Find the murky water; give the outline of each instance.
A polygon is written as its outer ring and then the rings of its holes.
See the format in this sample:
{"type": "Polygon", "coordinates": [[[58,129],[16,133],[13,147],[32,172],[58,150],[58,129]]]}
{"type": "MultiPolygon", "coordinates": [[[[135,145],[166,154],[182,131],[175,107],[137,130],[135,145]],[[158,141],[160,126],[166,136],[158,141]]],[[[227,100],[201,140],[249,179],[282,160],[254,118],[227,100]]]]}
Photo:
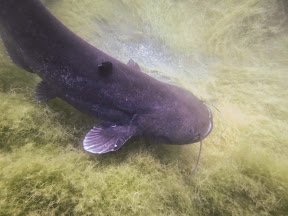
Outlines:
{"type": "MultiPolygon", "coordinates": [[[[52,13],[73,31],[93,45],[125,63],[131,58],[138,63],[143,71],[157,79],[183,87],[193,92],[197,97],[214,105],[220,110],[221,115],[214,108],[214,129],[212,134],[205,140],[200,169],[195,179],[187,178],[186,172],[196,160],[198,146],[160,147],[156,150],[143,146],[123,150],[129,156],[117,155],[93,159],[93,168],[74,170],[61,158],[56,157],[55,169],[62,172],[70,167],[78,185],[87,182],[87,188],[74,186],[85,195],[69,207],[70,214],[82,212],[89,214],[94,207],[102,210],[98,215],[112,214],[109,209],[105,212],[107,205],[113,206],[116,211],[128,214],[158,215],[171,213],[177,215],[252,215],[258,213],[264,215],[283,215],[287,209],[288,193],[288,121],[288,6],[285,0],[247,0],[243,1],[229,0],[215,0],[211,1],[195,0],[178,1],[172,0],[147,1],[131,0],[63,0],[59,1],[48,0],[44,2],[52,13]],[[117,189],[111,193],[128,200],[126,204],[114,197],[107,190],[102,190],[100,195],[92,188],[95,183],[89,176],[101,179],[96,188],[112,187],[117,189]],[[124,183],[128,178],[131,184],[121,187],[118,182],[124,183]],[[93,199],[103,204],[92,206],[93,199]],[[81,171],[86,174],[81,181],[81,171]],[[56,163],[62,164],[63,170],[56,165],[56,163]],[[170,182],[166,175],[171,176],[170,182]],[[101,169],[94,164],[100,164],[101,169]],[[154,194],[155,199],[148,194],[154,194]],[[124,165],[116,168],[120,163],[124,165]]],[[[25,89],[25,80],[34,83],[37,78],[29,74],[16,84],[8,84],[25,72],[13,67],[2,52],[0,84],[3,101],[1,109],[4,114],[0,117],[1,141],[7,143],[17,134],[7,137],[5,131],[13,130],[28,137],[32,137],[34,128],[30,133],[19,129],[18,121],[28,122],[34,119],[32,110],[40,109],[31,102],[31,98],[18,103],[19,110],[7,112],[8,107],[13,107],[22,97],[18,88],[25,89]],[[18,114],[24,109],[29,110],[23,115],[18,114]],[[10,128],[11,121],[14,126],[10,128]]],[[[51,142],[64,143],[71,138],[68,130],[56,136],[51,142]]],[[[73,154],[69,160],[69,164],[86,163],[87,159],[73,154]]],[[[24,160],[19,153],[5,152],[5,158],[19,157],[19,161],[24,160]]],[[[68,126],[77,128],[78,115],[68,126]]],[[[56,112],[62,109],[71,111],[59,102],[56,112]]],[[[45,160],[35,156],[37,163],[44,166],[45,160]]],[[[47,173],[42,175],[49,176],[54,170],[46,167],[47,173]]],[[[36,181],[38,177],[32,169],[31,178],[36,181]]],[[[36,142],[34,139],[24,138],[28,140],[24,145],[36,142]]],[[[44,150],[40,149],[38,153],[48,159],[44,150]]],[[[60,187],[60,183],[55,180],[51,187],[60,187]]],[[[17,193],[12,193],[11,198],[19,199],[17,193]]],[[[17,170],[17,166],[12,163],[10,169],[17,170]]],[[[56,134],[52,129],[47,129],[47,133],[56,134]]],[[[58,194],[57,197],[66,199],[64,195],[58,194]]],[[[30,154],[27,147],[23,154],[30,154]]],[[[52,124],[48,122],[49,127],[59,127],[52,124]]],[[[73,193],[67,189],[67,193],[73,197],[73,193]]],[[[14,179],[6,172],[7,178],[14,179]]],[[[73,131],[74,135],[83,133],[73,131]]],[[[4,207],[10,206],[3,201],[4,207]]],[[[27,169],[23,167],[18,170],[27,169]]]]}

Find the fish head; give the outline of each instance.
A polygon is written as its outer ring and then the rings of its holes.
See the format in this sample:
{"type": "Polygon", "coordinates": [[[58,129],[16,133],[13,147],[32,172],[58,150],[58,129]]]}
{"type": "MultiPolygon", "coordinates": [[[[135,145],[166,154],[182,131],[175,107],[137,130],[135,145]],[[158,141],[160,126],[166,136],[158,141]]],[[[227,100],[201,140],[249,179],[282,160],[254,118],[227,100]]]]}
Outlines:
{"type": "Polygon", "coordinates": [[[166,113],[161,115],[162,117],[159,122],[159,128],[157,132],[161,131],[161,135],[159,136],[161,139],[166,141],[166,143],[179,145],[184,144],[194,143],[204,139],[211,133],[213,126],[213,118],[211,110],[200,100],[194,95],[190,92],[186,90],[178,88],[171,88],[173,92],[170,95],[170,101],[166,103],[166,109],[161,113],[166,113]]]}
{"type": "Polygon", "coordinates": [[[182,123],[179,123],[178,128],[172,135],[173,136],[177,139],[179,144],[186,144],[198,142],[201,140],[205,139],[211,132],[213,128],[213,118],[211,110],[205,105],[202,101],[194,99],[189,106],[183,108],[179,110],[180,119],[182,119],[182,123]]]}

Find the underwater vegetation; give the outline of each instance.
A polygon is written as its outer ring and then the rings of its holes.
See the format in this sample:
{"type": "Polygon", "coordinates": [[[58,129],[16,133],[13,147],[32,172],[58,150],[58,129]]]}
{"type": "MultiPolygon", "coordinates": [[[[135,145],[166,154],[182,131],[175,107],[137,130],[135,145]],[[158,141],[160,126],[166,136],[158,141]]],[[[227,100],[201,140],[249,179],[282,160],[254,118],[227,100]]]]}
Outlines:
{"type": "Polygon", "coordinates": [[[131,140],[118,151],[103,155],[89,155],[82,150],[82,141],[86,133],[97,121],[83,114],[59,99],[55,99],[45,104],[38,104],[34,98],[34,90],[40,78],[19,68],[9,61],[2,44],[0,48],[0,215],[278,215],[287,215],[288,209],[288,76],[288,5],[285,0],[245,0],[181,1],[167,0],[151,1],[124,0],[118,1],[70,0],[48,1],[44,2],[52,13],[73,31],[90,43],[124,62],[131,58],[138,62],[143,71],[160,80],[178,85],[191,91],[199,98],[217,106],[224,118],[214,109],[214,130],[203,143],[202,157],[197,171],[191,177],[191,171],[197,160],[199,145],[171,146],[137,140],[131,140]]]}

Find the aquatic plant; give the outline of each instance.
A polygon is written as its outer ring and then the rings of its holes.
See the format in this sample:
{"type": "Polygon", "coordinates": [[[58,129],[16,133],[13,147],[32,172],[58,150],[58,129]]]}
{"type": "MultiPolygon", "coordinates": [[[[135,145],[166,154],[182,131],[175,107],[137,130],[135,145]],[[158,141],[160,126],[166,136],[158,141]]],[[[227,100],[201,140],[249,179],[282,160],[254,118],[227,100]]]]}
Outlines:
{"type": "Polygon", "coordinates": [[[202,158],[196,174],[190,176],[191,170],[197,159],[199,145],[175,146],[161,145],[140,140],[133,140],[126,144],[120,151],[104,155],[89,155],[82,150],[81,143],[86,133],[97,121],[79,112],[59,99],[52,100],[47,104],[38,104],[34,98],[34,88],[40,80],[36,75],[23,71],[12,64],[1,45],[0,59],[0,215],[278,215],[286,215],[288,211],[288,132],[288,93],[287,89],[288,73],[288,28],[288,6],[285,0],[253,0],[237,1],[233,0],[213,1],[140,1],[132,0],[110,1],[91,1],[63,0],[61,1],[44,1],[52,12],[71,29],[94,45],[123,61],[132,58],[140,64],[142,70],[155,77],[187,88],[203,99],[217,106],[225,118],[226,128],[221,115],[214,111],[214,131],[203,144],[202,158]]]}

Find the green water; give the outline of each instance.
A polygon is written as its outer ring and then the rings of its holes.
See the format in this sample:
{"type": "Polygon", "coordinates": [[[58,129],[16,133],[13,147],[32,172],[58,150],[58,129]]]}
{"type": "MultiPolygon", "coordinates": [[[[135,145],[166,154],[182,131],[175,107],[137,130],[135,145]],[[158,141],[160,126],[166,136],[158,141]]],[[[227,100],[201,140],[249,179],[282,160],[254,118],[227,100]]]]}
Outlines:
{"type": "Polygon", "coordinates": [[[288,209],[288,76],[288,5],[285,0],[203,0],[160,0],[156,1],[124,0],[65,0],[51,1],[44,1],[52,13],[73,31],[93,45],[125,63],[131,58],[138,63],[143,71],[157,79],[183,87],[191,91],[198,97],[218,107],[224,118],[214,109],[214,130],[204,142],[200,165],[194,176],[189,175],[197,159],[199,145],[169,146],[135,140],[129,142],[119,151],[109,154],[96,156],[85,153],[80,147],[85,134],[98,122],[82,114],[59,99],[55,99],[47,104],[38,104],[34,98],[34,88],[40,80],[36,75],[20,70],[8,60],[1,43],[0,57],[0,215],[270,215],[287,215],[288,209]]]}

